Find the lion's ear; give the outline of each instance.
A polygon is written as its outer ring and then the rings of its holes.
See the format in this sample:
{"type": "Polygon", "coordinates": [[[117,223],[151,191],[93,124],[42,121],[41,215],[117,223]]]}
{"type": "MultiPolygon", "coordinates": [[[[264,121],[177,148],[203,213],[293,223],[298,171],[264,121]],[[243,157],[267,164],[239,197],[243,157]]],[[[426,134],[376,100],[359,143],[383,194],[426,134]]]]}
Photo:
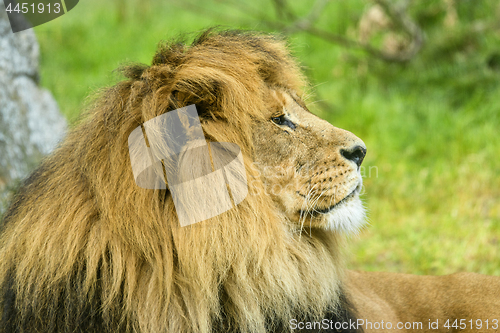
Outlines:
{"type": "Polygon", "coordinates": [[[222,106],[225,92],[223,88],[223,84],[213,79],[207,80],[199,79],[199,81],[191,80],[183,80],[176,83],[176,89],[172,91],[171,98],[178,107],[184,107],[190,105],[195,105],[200,118],[218,118],[223,116],[222,111],[223,110],[222,106]]]}

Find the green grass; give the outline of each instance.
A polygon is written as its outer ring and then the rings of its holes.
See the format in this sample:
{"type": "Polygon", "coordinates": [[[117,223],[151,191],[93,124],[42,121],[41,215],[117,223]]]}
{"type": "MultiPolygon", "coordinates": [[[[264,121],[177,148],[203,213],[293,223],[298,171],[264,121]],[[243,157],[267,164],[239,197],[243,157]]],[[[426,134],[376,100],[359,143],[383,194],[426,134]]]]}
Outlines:
{"type": "MultiPolygon", "coordinates": [[[[484,0],[479,4],[468,1],[456,2],[460,22],[453,28],[443,27],[444,11],[439,1],[417,3],[411,12],[426,31],[426,48],[409,64],[388,64],[301,33],[290,36],[293,51],[304,65],[319,100],[324,103],[313,104],[314,111],[335,125],[351,131],[364,140],[368,147],[368,155],[364,163],[365,189],[364,199],[369,213],[370,225],[352,240],[350,268],[369,270],[383,270],[423,274],[444,274],[459,271],[470,271],[500,275],[500,142],[497,135],[500,124],[500,84],[498,68],[491,65],[491,61],[499,57],[500,35],[489,28],[474,34],[479,22],[486,25],[499,21],[496,1],[484,0]]],[[[150,62],[158,41],[218,24],[240,28],[267,29],[263,23],[251,16],[217,2],[199,2],[202,9],[181,7],[153,0],[142,2],[129,0],[125,11],[115,3],[105,3],[94,0],[85,0],[63,17],[35,29],[41,45],[41,68],[42,84],[53,92],[63,112],[71,122],[75,120],[85,104],[85,97],[96,89],[113,83],[119,78],[111,72],[124,62],[150,62]]],[[[333,1],[317,22],[318,26],[351,37],[367,0],[333,1]]],[[[261,0],[258,7],[270,20],[274,14],[268,2],[261,0]]],[[[308,13],[310,1],[295,5],[295,13],[308,13]]]]}

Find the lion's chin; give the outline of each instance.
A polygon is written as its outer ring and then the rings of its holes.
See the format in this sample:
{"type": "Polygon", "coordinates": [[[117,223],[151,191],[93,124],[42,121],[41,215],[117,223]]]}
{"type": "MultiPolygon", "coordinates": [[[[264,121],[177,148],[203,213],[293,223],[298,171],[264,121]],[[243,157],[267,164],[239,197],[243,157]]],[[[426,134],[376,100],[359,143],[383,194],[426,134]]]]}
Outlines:
{"type": "Polygon", "coordinates": [[[357,194],[329,212],[325,216],[326,221],[325,228],[329,230],[351,234],[357,234],[365,223],[365,210],[358,194],[357,194]]]}

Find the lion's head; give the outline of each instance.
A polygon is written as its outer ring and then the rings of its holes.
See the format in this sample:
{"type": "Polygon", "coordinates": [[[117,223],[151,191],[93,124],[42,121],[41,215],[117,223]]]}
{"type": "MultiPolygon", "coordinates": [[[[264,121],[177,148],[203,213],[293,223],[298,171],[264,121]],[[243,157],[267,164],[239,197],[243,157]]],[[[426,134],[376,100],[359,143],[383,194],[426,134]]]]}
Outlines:
{"type": "Polygon", "coordinates": [[[4,330],[47,331],[208,332],[222,331],[263,332],[284,325],[292,318],[305,317],[316,318],[336,309],[341,299],[342,262],[341,247],[343,232],[356,229],[363,219],[363,210],[358,196],[361,186],[359,168],[366,151],[363,142],[349,132],[334,127],[310,113],[301,98],[305,82],[295,61],[289,54],[283,41],[272,36],[236,31],[206,31],[190,45],[179,42],[161,44],[150,66],[132,65],[122,69],[128,79],[105,91],[82,122],[70,133],[64,143],[27,179],[5,216],[0,241],[0,280],[4,330]],[[143,123],[165,113],[192,104],[196,105],[204,134],[208,141],[235,143],[241,148],[248,182],[248,195],[238,206],[210,219],[184,227],[180,226],[169,188],[152,190],[139,188],[135,183],[131,167],[127,141],[131,132],[143,123]]]}
{"type": "Polygon", "coordinates": [[[292,87],[270,87],[268,107],[263,111],[264,119],[254,122],[253,129],[254,160],[265,184],[266,191],[279,210],[284,213],[289,221],[296,229],[301,230],[304,226],[329,229],[333,231],[355,231],[364,220],[363,209],[359,198],[362,182],[359,169],[365,155],[366,149],[363,142],[351,133],[333,126],[309,112],[306,106],[297,93],[292,87]]]}

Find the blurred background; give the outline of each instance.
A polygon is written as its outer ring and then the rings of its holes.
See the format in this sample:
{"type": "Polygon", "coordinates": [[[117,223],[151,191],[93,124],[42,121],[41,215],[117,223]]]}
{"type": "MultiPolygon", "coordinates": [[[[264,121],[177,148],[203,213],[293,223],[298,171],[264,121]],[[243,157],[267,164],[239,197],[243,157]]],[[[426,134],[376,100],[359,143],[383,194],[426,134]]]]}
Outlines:
{"type": "Polygon", "coordinates": [[[52,92],[68,122],[73,125],[91,93],[120,79],[113,71],[123,63],[138,62],[149,64],[159,41],[215,25],[280,33],[287,36],[292,49],[310,80],[312,95],[307,98],[313,112],[337,126],[353,132],[367,144],[368,151],[363,170],[365,188],[363,197],[369,213],[369,225],[351,241],[349,267],[354,269],[377,270],[422,274],[447,274],[461,270],[500,275],[500,141],[498,137],[500,125],[500,3],[496,0],[307,0],[303,1],[281,0],[117,0],[111,1],[83,0],[71,11],[57,19],[34,29],[41,47],[40,84],[52,92]]]}

